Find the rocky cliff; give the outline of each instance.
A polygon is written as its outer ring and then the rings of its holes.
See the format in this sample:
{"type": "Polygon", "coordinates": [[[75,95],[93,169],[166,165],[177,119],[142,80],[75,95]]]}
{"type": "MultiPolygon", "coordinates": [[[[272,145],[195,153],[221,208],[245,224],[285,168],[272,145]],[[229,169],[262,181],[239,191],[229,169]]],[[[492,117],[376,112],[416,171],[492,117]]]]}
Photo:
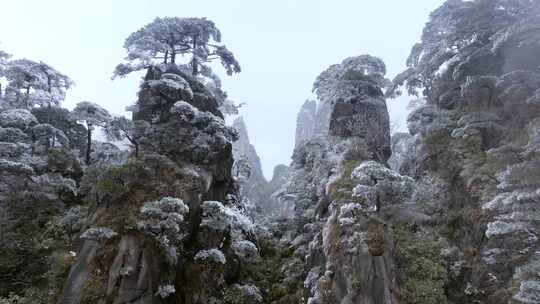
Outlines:
{"type": "Polygon", "coordinates": [[[241,203],[236,199],[237,191],[231,173],[233,162],[231,142],[237,138],[237,132],[225,125],[212,97],[198,81],[173,68],[162,72],[157,70],[151,71],[142,85],[134,116],[140,124],[135,136],[140,145],[139,155],[118,166],[97,167],[84,176],[85,198],[92,207],[87,217],[87,227],[74,247],[76,258],[66,280],[58,303],[161,303],[166,302],[189,303],[214,303],[225,296],[254,298],[256,304],[261,295],[256,287],[242,283],[245,277],[238,266],[258,256],[258,249],[254,244],[252,223],[241,211],[241,203]]]}
{"type": "Polygon", "coordinates": [[[349,57],[323,71],[313,84],[317,101],[307,101],[298,113],[295,146],[291,164],[276,166],[272,180],[265,181],[258,156],[249,139],[246,125],[240,118],[230,127],[226,125],[215,89],[172,63],[151,66],[141,84],[131,124],[123,129],[134,149],[123,152],[110,143],[94,143],[88,135],[92,126],[81,127],[71,112],[50,106],[29,109],[1,108],[0,117],[0,304],[150,303],[215,304],[303,303],[310,304],[443,304],[447,303],[518,304],[540,303],[540,256],[539,252],[540,154],[540,5],[533,1],[448,1],[432,13],[421,40],[412,50],[406,70],[390,82],[383,60],[370,55],[349,57]],[[408,118],[408,132],[391,135],[386,101],[404,89],[420,98],[408,118]],[[79,155],[93,144],[84,163],[79,155]]]}

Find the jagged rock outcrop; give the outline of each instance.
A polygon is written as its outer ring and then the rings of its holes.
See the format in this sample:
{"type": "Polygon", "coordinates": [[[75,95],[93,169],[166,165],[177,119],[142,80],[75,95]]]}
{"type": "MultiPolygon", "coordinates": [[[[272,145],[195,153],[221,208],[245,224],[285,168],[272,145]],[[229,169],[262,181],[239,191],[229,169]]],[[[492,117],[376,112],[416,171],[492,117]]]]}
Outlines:
{"type": "Polygon", "coordinates": [[[197,80],[173,68],[163,71],[151,69],[142,85],[134,115],[139,121],[135,136],[140,145],[139,156],[117,165],[102,165],[87,169],[82,184],[82,193],[87,203],[96,207],[88,217],[87,229],[80,237],[80,242],[73,249],[77,257],[67,277],[59,303],[163,303],[167,302],[186,303],[223,303],[224,296],[260,303],[260,292],[256,286],[246,285],[253,281],[237,266],[258,260],[258,249],[254,244],[252,223],[241,211],[241,203],[236,199],[237,191],[231,171],[233,163],[232,144],[238,133],[226,126],[214,99],[197,80]]]}
{"type": "Polygon", "coordinates": [[[233,123],[233,127],[238,131],[239,139],[233,143],[233,155],[235,160],[233,172],[239,185],[241,197],[244,199],[244,204],[251,209],[251,214],[260,221],[278,216],[282,216],[284,212],[283,208],[278,204],[273,194],[286,182],[285,177],[287,173],[287,167],[283,165],[276,166],[273,175],[272,180],[268,182],[263,175],[260,159],[256,151],[254,146],[250,143],[246,125],[240,116],[233,123]]]}
{"type": "Polygon", "coordinates": [[[232,126],[237,130],[238,134],[238,140],[233,143],[233,155],[235,159],[243,158],[247,159],[250,169],[250,175],[249,179],[251,184],[255,185],[259,183],[264,184],[266,181],[263,174],[262,169],[261,162],[259,157],[254,146],[250,142],[246,125],[242,117],[237,117],[234,121],[232,126]]]}
{"type": "MultiPolygon", "coordinates": [[[[318,136],[303,143],[295,149],[287,183],[276,195],[281,205],[294,207],[293,224],[275,226],[281,229],[279,244],[290,248],[294,252],[284,263],[286,272],[304,268],[301,274],[295,273],[294,279],[304,282],[299,286],[293,284],[285,285],[289,296],[278,299],[275,303],[289,303],[292,299],[306,303],[399,303],[399,292],[393,228],[389,223],[392,211],[401,208],[413,192],[412,179],[402,176],[387,169],[383,163],[389,156],[390,145],[388,115],[382,92],[371,82],[365,80],[379,75],[368,74],[329,85],[324,88],[341,94],[340,88],[345,85],[349,88],[347,99],[340,98],[324,101],[331,106],[328,127],[327,136],[318,136]],[[357,128],[363,128],[362,132],[357,132],[357,128]]],[[[359,56],[359,62],[370,61],[373,57],[359,56]]],[[[344,69],[343,73],[350,73],[349,69],[344,69]]]]}
{"type": "Polygon", "coordinates": [[[295,141],[295,148],[301,145],[315,136],[315,129],[317,110],[317,102],[314,100],[307,100],[302,106],[297,116],[296,128],[295,141]]]}

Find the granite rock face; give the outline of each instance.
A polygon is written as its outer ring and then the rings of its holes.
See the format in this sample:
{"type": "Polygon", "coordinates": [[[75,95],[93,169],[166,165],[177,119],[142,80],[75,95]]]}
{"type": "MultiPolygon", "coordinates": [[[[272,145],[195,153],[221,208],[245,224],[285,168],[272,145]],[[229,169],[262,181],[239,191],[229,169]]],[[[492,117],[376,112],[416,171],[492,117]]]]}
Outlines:
{"type": "Polygon", "coordinates": [[[357,88],[358,97],[335,101],[330,118],[329,132],[330,136],[334,136],[342,138],[357,138],[362,139],[376,158],[383,162],[387,161],[391,154],[390,139],[389,116],[385,100],[382,91],[377,88],[370,88],[365,92],[366,88],[360,84],[357,88]]]}

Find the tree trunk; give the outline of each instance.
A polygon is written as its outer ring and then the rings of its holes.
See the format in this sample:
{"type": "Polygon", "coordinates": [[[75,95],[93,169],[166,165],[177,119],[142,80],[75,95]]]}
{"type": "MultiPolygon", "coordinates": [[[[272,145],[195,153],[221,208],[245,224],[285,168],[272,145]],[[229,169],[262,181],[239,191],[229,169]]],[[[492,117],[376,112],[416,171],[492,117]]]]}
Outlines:
{"type": "Polygon", "coordinates": [[[195,55],[192,60],[192,64],[191,62],[192,68],[192,74],[193,76],[197,76],[199,72],[198,69],[198,63],[195,57],[195,55]]]}
{"type": "Polygon", "coordinates": [[[136,142],[134,142],[135,152],[135,157],[138,158],[139,154],[139,144],[136,142]]]}
{"type": "Polygon", "coordinates": [[[87,139],[86,156],[85,161],[86,165],[89,165],[90,163],[91,145],[91,139],[92,141],[91,135],[92,137],[91,125],[89,124],[87,124],[87,139]]]}
{"type": "Polygon", "coordinates": [[[194,37],[193,38],[193,47],[192,45],[193,51],[192,66],[192,74],[193,76],[197,76],[199,72],[198,67],[198,63],[196,57],[197,40],[197,36],[196,36],[194,37]]]}
{"type": "Polygon", "coordinates": [[[30,87],[29,85],[26,89],[26,93],[25,104],[27,108],[30,108],[29,100],[30,98],[30,94],[29,96],[30,91],[30,87]]]}

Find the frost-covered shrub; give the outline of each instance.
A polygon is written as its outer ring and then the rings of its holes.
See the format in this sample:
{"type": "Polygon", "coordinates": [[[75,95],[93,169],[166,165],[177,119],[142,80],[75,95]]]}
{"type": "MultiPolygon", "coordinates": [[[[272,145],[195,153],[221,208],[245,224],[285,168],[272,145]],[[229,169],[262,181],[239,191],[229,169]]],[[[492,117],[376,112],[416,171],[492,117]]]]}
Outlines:
{"type": "Polygon", "coordinates": [[[126,162],[128,158],[129,153],[128,151],[124,151],[119,148],[115,145],[111,143],[95,142],[92,151],[90,155],[92,163],[103,163],[115,165],[120,165],[126,162]]]}
{"type": "Polygon", "coordinates": [[[517,232],[522,231],[526,231],[531,227],[527,227],[526,223],[518,222],[493,221],[487,224],[487,228],[485,234],[487,238],[491,238],[496,236],[508,234],[517,232]]]}
{"type": "Polygon", "coordinates": [[[238,284],[234,284],[231,288],[226,290],[224,297],[225,303],[230,304],[258,304],[263,303],[263,298],[259,289],[254,285],[250,284],[242,285],[238,284]]]}
{"type": "Polygon", "coordinates": [[[59,146],[69,146],[69,140],[65,134],[60,130],[56,128],[49,124],[38,124],[30,129],[31,136],[33,141],[46,147],[47,149],[52,147],[59,146]]]}
{"type": "Polygon", "coordinates": [[[540,186],[540,160],[534,160],[516,164],[511,166],[510,166],[503,172],[498,175],[499,181],[500,181],[499,188],[505,190],[510,190],[522,188],[532,188],[540,186]]]}
{"type": "Polygon", "coordinates": [[[235,239],[242,239],[244,234],[253,234],[253,222],[241,211],[236,208],[225,207],[221,202],[213,201],[207,201],[202,204],[202,217],[201,226],[220,233],[221,234],[229,232],[233,237],[235,239]]]}
{"type": "Polygon", "coordinates": [[[177,101],[171,109],[171,113],[179,116],[183,120],[192,123],[201,134],[196,138],[195,143],[209,145],[211,142],[219,139],[223,142],[231,142],[237,139],[238,135],[234,128],[228,127],[225,123],[223,119],[218,117],[211,113],[205,111],[201,111],[192,105],[184,101],[177,101]]]}
{"type": "Polygon", "coordinates": [[[426,136],[431,134],[435,134],[440,131],[448,130],[452,124],[447,111],[438,108],[434,106],[425,106],[416,110],[410,114],[407,120],[410,133],[413,135],[419,134],[419,132],[422,136],[426,136]]]}
{"type": "Polygon", "coordinates": [[[8,127],[18,128],[23,130],[33,125],[38,123],[36,117],[29,111],[25,109],[11,109],[0,113],[0,126],[5,128],[8,127]]]}
{"type": "Polygon", "coordinates": [[[179,75],[174,74],[170,73],[166,73],[161,76],[161,79],[157,80],[151,80],[146,82],[150,87],[158,91],[168,97],[174,100],[191,100],[193,97],[193,93],[189,84],[184,78],[179,75]]]}
{"type": "Polygon", "coordinates": [[[210,262],[208,263],[221,264],[226,264],[226,259],[224,254],[218,249],[214,248],[212,249],[206,250],[202,250],[197,253],[194,258],[195,261],[197,261],[205,263],[210,262]]]}
{"type": "Polygon", "coordinates": [[[189,211],[189,209],[180,198],[165,197],[160,200],[145,203],[140,211],[140,216],[141,220],[137,223],[137,229],[142,232],[154,238],[165,251],[170,263],[175,264],[177,259],[177,248],[180,242],[187,234],[181,230],[185,220],[185,216],[189,211]]]}
{"type": "Polygon", "coordinates": [[[0,142],[18,143],[27,141],[28,137],[24,132],[17,128],[10,127],[4,128],[0,128],[0,142]]]}
{"type": "Polygon", "coordinates": [[[238,241],[234,241],[231,247],[232,247],[233,251],[237,257],[239,257],[242,261],[251,262],[252,262],[259,258],[259,251],[255,244],[254,245],[251,241],[245,240],[242,240],[238,241]]]}
{"type": "Polygon", "coordinates": [[[361,164],[353,170],[351,176],[352,180],[356,185],[353,190],[353,196],[361,199],[367,211],[378,211],[381,207],[381,203],[389,205],[405,202],[412,194],[414,187],[414,181],[409,177],[403,176],[392,170],[387,168],[379,162],[369,161],[361,164]]]}
{"type": "Polygon", "coordinates": [[[1,142],[0,143],[0,157],[13,159],[21,157],[25,152],[29,152],[28,145],[24,144],[17,143],[1,142]]]}
{"type": "Polygon", "coordinates": [[[0,159],[0,173],[7,174],[24,175],[32,175],[35,173],[34,172],[33,168],[23,163],[11,161],[3,159],[0,159]]]}
{"type": "Polygon", "coordinates": [[[57,224],[70,236],[81,229],[84,223],[84,218],[86,214],[80,206],[76,206],[69,209],[63,216],[58,219],[57,224]]]}
{"type": "Polygon", "coordinates": [[[332,65],[318,76],[314,84],[313,89],[316,93],[319,99],[325,101],[334,101],[338,99],[346,100],[357,98],[360,94],[367,93],[366,95],[371,96],[383,95],[379,88],[384,86],[386,82],[385,76],[386,72],[386,67],[383,61],[379,58],[368,55],[362,55],[360,56],[350,57],[345,59],[339,64],[332,65]]]}
{"type": "Polygon", "coordinates": [[[316,267],[312,269],[311,269],[306,277],[304,281],[304,289],[308,291],[309,291],[310,295],[307,301],[308,304],[320,304],[321,302],[321,290],[320,292],[318,281],[321,276],[321,271],[320,267],[316,267]]]}
{"type": "Polygon", "coordinates": [[[167,298],[171,295],[175,293],[176,291],[174,286],[170,284],[166,284],[168,285],[160,285],[158,288],[158,292],[157,290],[156,295],[160,296],[163,299],[167,298]]]}
{"type": "Polygon", "coordinates": [[[95,228],[90,228],[85,231],[81,236],[82,239],[85,239],[92,240],[100,242],[105,241],[114,237],[118,235],[118,234],[111,229],[109,228],[101,227],[97,227],[95,228]]]}
{"type": "Polygon", "coordinates": [[[231,224],[233,215],[230,208],[225,207],[221,202],[213,201],[207,201],[202,204],[202,212],[203,210],[201,226],[210,228],[214,230],[221,231],[225,230],[229,228],[231,224]]]}
{"type": "Polygon", "coordinates": [[[54,173],[45,174],[33,177],[32,179],[35,183],[39,185],[42,191],[47,191],[55,193],[59,193],[76,195],[78,190],[76,182],[72,179],[63,177],[62,175],[54,173]]]}

